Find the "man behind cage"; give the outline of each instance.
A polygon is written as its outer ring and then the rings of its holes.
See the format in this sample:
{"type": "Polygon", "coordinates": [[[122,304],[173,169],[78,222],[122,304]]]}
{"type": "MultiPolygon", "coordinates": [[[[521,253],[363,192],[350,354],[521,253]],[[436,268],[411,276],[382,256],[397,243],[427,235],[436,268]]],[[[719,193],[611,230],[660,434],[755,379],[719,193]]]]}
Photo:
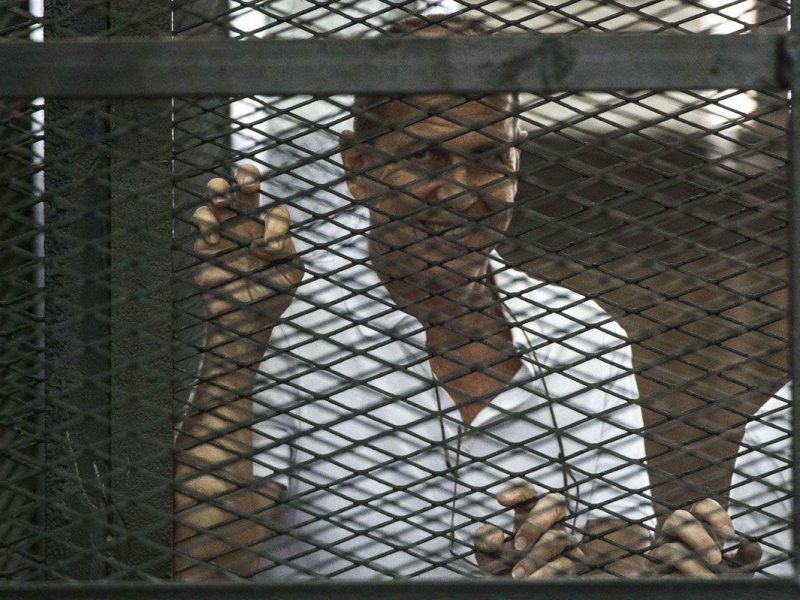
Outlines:
{"type": "MultiPolygon", "coordinates": [[[[500,94],[467,100],[448,95],[355,99],[353,131],[342,134],[342,159],[353,201],[369,210],[362,232],[327,249],[348,262],[334,269],[324,258],[304,265],[295,254],[287,209],[274,206],[262,221],[258,217],[260,172],[248,164],[236,173],[237,190],[218,178],[208,184],[210,204],[196,210],[193,220],[200,232],[195,248],[209,321],[201,377],[179,435],[176,468],[176,577],[185,580],[241,575],[265,578],[370,578],[510,574],[516,578],[597,572],[632,576],[645,570],[651,514],[640,430],[642,425],[625,333],[598,305],[566,289],[542,284],[503,264],[495,249],[508,228],[517,185],[521,132],[516,95],[500,94]]],[[[668,519],[653,557],[675,570],[705,575],[722,562],[716,540],[731,536],[730,519],[714,502],[707,501],[668,519]]],[[[435,25],[412,17],[393,26],[392,33],[432,36],[481,33],[478,21],[440,17],[435,25]]]]}

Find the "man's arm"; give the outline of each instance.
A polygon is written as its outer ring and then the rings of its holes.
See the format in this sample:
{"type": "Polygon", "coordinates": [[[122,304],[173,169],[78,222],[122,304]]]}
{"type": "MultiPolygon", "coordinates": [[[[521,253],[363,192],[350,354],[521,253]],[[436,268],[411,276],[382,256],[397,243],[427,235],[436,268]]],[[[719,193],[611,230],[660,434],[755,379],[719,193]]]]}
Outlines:
{"type": "Polygon", "coordinates": [[[189,413],[182,422],[176,442],[174,511],[175,578],[181,580],[207,580],[231,575],[250,576],[259,567],[258,545],[269,536],[266,514],[280,496],[283,488],[278,483],[257,481],[253,474],[253,403],[251,398],[257,370],[263,357],[274,325],[291,302],[291,293],[304,276],[288,234],[289,214],[283,207],[271,210],[264,221],[258,218],[260,173],[250,164],[236,172],[238,190],[234,196],[225,180],[215,179],[208,184],[209,205],[197,209],[192,220],[200,233],[193,249],[201,261],[195,278],[202,291],[209,320],[199,383],[191,395],[189,413]]]}
{"type": "Polygon", "coordinates": [[[245,576],[252,574],[258,566],[257,545],[268,537],[264,513],[275,503],[281,492],[280,486],[271,482],[257,487],[250,458],[253,447],[250,426],[253,420],[251,393],[255,376],[254,369],[264,354],[260,344],[248,339],[229,340],[230,335],[213,325],[208,325],[216,331],[207,335],[208,346],[218,348],[204,357],[201,375],[202,381],[193,392],[190,415],[184,420],[177,440],[175,474],[175,542],[176,548],[175,577],[182,580],[195,580],[222,577],[227,573],[245,576]]]}

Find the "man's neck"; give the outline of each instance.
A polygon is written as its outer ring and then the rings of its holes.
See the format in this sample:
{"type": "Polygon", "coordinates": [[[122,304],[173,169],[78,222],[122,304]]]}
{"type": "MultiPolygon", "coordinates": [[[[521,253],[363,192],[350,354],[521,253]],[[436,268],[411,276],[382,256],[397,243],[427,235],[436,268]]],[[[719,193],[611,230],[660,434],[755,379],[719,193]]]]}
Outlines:
{"type": "Polygon", "coordinates": [[[505,321],[496,292],[487,282],[479,280],[438,293],[421,287],[403,279],[395,279],[378,270],[378,275],[392,298],[400,309],[419,320],[429,331],[436,330],[437,336],[443,339],[453,336],[471,338],[479,337],[488,331],[503,328],[505,321]]]}
{"type": "Polygon", "coordinates": [[[376,268],[379,277],[398,306],[405,312],[415,317],[424,325],[430,366],[434,375],[443,385],[457,406],[464,421],[470,423],[485,406],[499,393],[505,389],[521,366],[521,360],[514,354],[511,331],[512,325],[506,317],[489,273],[484,278],[472,277],[468,285],[438,294],[427,292],[403,279],[395,279],[376,268]]]}
{"type": "Polygon", "coordinates": [[[522,365],[520,358],[514,354],[511,328],[498,304],[479,312],[470,312],[446,324],[434,325],[426,328],[426,344],[432,373],[443,385],[458,408],[463,420],[468,423],[500,393],[505,390],[522,365]]]}

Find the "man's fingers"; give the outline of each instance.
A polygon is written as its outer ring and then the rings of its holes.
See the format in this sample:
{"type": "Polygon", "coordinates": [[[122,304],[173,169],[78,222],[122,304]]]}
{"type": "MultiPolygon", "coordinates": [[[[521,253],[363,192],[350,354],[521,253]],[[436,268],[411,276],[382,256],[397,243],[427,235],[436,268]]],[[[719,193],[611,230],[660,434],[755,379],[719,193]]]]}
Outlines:
{"type": "Polygon", "coordinates": [[[192,224],[198,229],[204,241],[208,244],[213,245],[218,243],[220,238],[219,231],[220,224],[214,212],[208,206],[202,206],[193,213],[191,220],[192,224]]]}
{"type": "Polygon", "coordinates": [[[489,574],[496,575],[507,573],[510,566],[509,561],[504,558],[504,546],[508,545],[505,541],[505,536],[502,530],[497,527],[490,524],[485,524],[478,529],[474,537],[475,558],[477,563],[481,570],[489,574]]]}
{"type": "Polygon", "coordinates": [[[236,208],[241,212],[247,214],[253,214],[260,207],[260,188],[261,174],[259,168],[252,164],[247,163],[240,166],[236,171],[234,177],[237,185],[236,202],[236,208]]]}
{"type": "Polygon", "coordinates": [[[512,507],[518,512],[527,512],[531,507],[538,496],[536,489],[531,485],[523,482],[517,482],[506,487],[496,495],[496,500],[503,506],[508,507],[512,507]]]}
{"type": "MultiPolygon", "coordinates": [[[[531,579],[544,578],[576,574],[582,567],[581,562],[565,555],[561,556],[539,568],[528,577],[531,579]]],[[[581,559],[583,557],[581,552],[581,559]]]]}
{"type": "Polygon", "coordinates": [[[737,549],[726,554],[724,558],[724,568],[720,571],[728,573],[752,574],[761,562],[763,551],[761,545],[757,542],[746,542],[737,549]]]}
{"type": "Polygon", "coordinates": [[[213,207],[219,209],[229,207],[231,202],[230,184],[224,178],[214,178],[209,181],[206,188],[206,194],[207,198],[213,207]]]}
{"type": "Polygon", "coordinates": [[[270,209],[265,218],[264,223],[264,233],[262,239],[254,240],[251,246],[252,251],[257,255],[263,258],[278,258],[286,256],[294,251],[288,234],[290,225],[290,215],[288,209],[282,206],[278,206],[270,209]]]}
{"type": "Polygon", "coordinates": [[[483,524],[476,532],[474,538],[474,544],[476,551],[496,556],[498,556],[502,553],[505,540],[505,535],[501,529],[491,524],[483,524]]]}
{"type": "Polygon", "coordinates": [[[475,555],[476,561],[481,571],[486,574],[496,576],[505,575],[508,573],[510,565],[504,560],[484,553],[476,552],[475,555]]]}
{"type": "Polygon", "coordinates": [[[761,560],[763,555],[763,550],[759,542],[749,542],[742,545],[735,554],[733,560],[739,566],[746,569],[757,567],[761,560]]]}
{"type": "Polygon", "coordinates": [[[688,548],[679,542],[664,543],[651,552],[650,557],[661,565],[658,571],[667,572],[671,570],[676,570],[686,575],[690,576],[706,578],[714,578],[715,575],[712,570],[697,557],[692,549],[688,548]]]}
{"type": "Polygon", "coordinates": [[[690,513],[707,524],[711,528],[712,534],[723,540],[729,540],[733,539],[735,532],[733,524],[728,512],[717,502],[708,498],[694,504],[690,509],[690,513]]]}
{"type": "Polygon", "coordinates": [[[512,571],[512,577],[519,579],[524,578],[542,567],[563,553],[571,547],[576,545],[576,540],[564,530],[550,529],[544,533],[534,545],[525,557],[517,563],[512,571]]]}
{"type": "Polygon", "coordinates": [[[276,206],[269,210],[265,219],[265,226],[263,238],[269,248],[274,251],[278,251],[284,246],[288,233],[290,225],[290,215],[288,209],[283,206],[276,206]]]}
{"type": "Polygon", "coordinates": [[[505,553],[499,557],[487,554],[476,552],[475,555],[476,561],[480,569],[483,573],[495,576],[508,575],[512,566],[515,562],[508,558],[505,553]]]}
{"type": "Polygon", "coordinates": [[[497,500],[501,505],[514,509],[514,517],[513,526],[515,533],[526,519],[528,513],[535,503],[538,497],[538,493],[533,485],[523,482],[516,482],[507,486],[495,496],[497,500]]]}
{"type": "Polygon", "coordinates": [[[537,502],[515,535],[514,544],[515,549],[519,551],[525,551],[540,538],[543,534],[561,521],[566,515],[566,499],[562,494],[552,493],[545,496],[537,502]]]}
{"type": "Polygon", "coordinates": [[[667,518],[662,529],[662,534],[679,540],[689,549],[695,552],[697,556],[710,565],[716,565],[722,560],[722,554],[717,543],[699,520],[691,513],[685,510],[677,510],[667,518]]]}

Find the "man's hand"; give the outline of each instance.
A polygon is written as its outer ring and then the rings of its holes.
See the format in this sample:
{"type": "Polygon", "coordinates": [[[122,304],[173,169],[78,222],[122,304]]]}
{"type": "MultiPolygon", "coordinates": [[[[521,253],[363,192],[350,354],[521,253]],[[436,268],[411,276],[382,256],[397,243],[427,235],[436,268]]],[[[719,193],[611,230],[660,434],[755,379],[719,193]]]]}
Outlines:
{"type": "Polygon", "coordinates": [[[194,245],[194,252],[202,261],[197,270],[196,281],[203,289],[207,312],[210,319],[230,332],[239,335],[263,334],[264,329],[275,322],[291,303],[291,295],[304,275],[289,234],[289,211],[280,206],[270,209],[263,220],[259,217],[260,173],[256,166],[248,164],[242,166],[235,175],[238,190],[234,193],[226,180],[218,177],[209,181],[207,188],[209,203],[197,209],[191,220],[200,233],[194,245]]]}
{"type": "Polygon", "coordinates": [[[759,544],[755,542],[744,544],[735,551],[724,555],[722,549],[725,541],[733,539],[735,532],[731,519],[726,510],[714,500],[706,499],[694,504],[689,511],[677,510],[667,518],[649,557],[655,562],[655,572],[663,574],[677,574],[705,578],[711,578],[726,574],[742,574],[751,573],[760,561],[762,552],[759,544]]]}
{"type": "Polygon", "coordinates": [[[236,193],[224,179],[211,179],[207,188],[209,203],[195,210],[192,221],[200,232],[193,249],[201,261],[195,279],[202,288],[209,318],[199,383],[192,392],[190,410],[180,427],[175,453],[175,578],[181,580],[205,580],[235,575],[250,576],[257,570],[260,559],[259,545],[270,536],[269,512],[284,491],[277,482],[256,480],[253,471],[253,405],[251,398],[258,365],[262,361],[273,326],[292,301],[292,294],[304,275],[289,234],[289,212],[283,207],[272,208],[263,220],[259,215],[260,173],[254,165],[245,165],[236,172],[236,193]]]}
{"type": "Polygon", "coordinates": [[[524,483],[509,485],[497,495],[497,500],[501,505],[515,510],[514,536],[508,539],[498,527],[488,524],[481,526],[476,533],[474,542],[476,560],[483,571],[496,575],[511,573],[513,578],[540,578],[579,573],[582,569],[583,553],[578,547],[578,541],[560,525],[567,513],[566,500],[562,494],[552,493],[539,498],[533,487],[524,483]]]}

